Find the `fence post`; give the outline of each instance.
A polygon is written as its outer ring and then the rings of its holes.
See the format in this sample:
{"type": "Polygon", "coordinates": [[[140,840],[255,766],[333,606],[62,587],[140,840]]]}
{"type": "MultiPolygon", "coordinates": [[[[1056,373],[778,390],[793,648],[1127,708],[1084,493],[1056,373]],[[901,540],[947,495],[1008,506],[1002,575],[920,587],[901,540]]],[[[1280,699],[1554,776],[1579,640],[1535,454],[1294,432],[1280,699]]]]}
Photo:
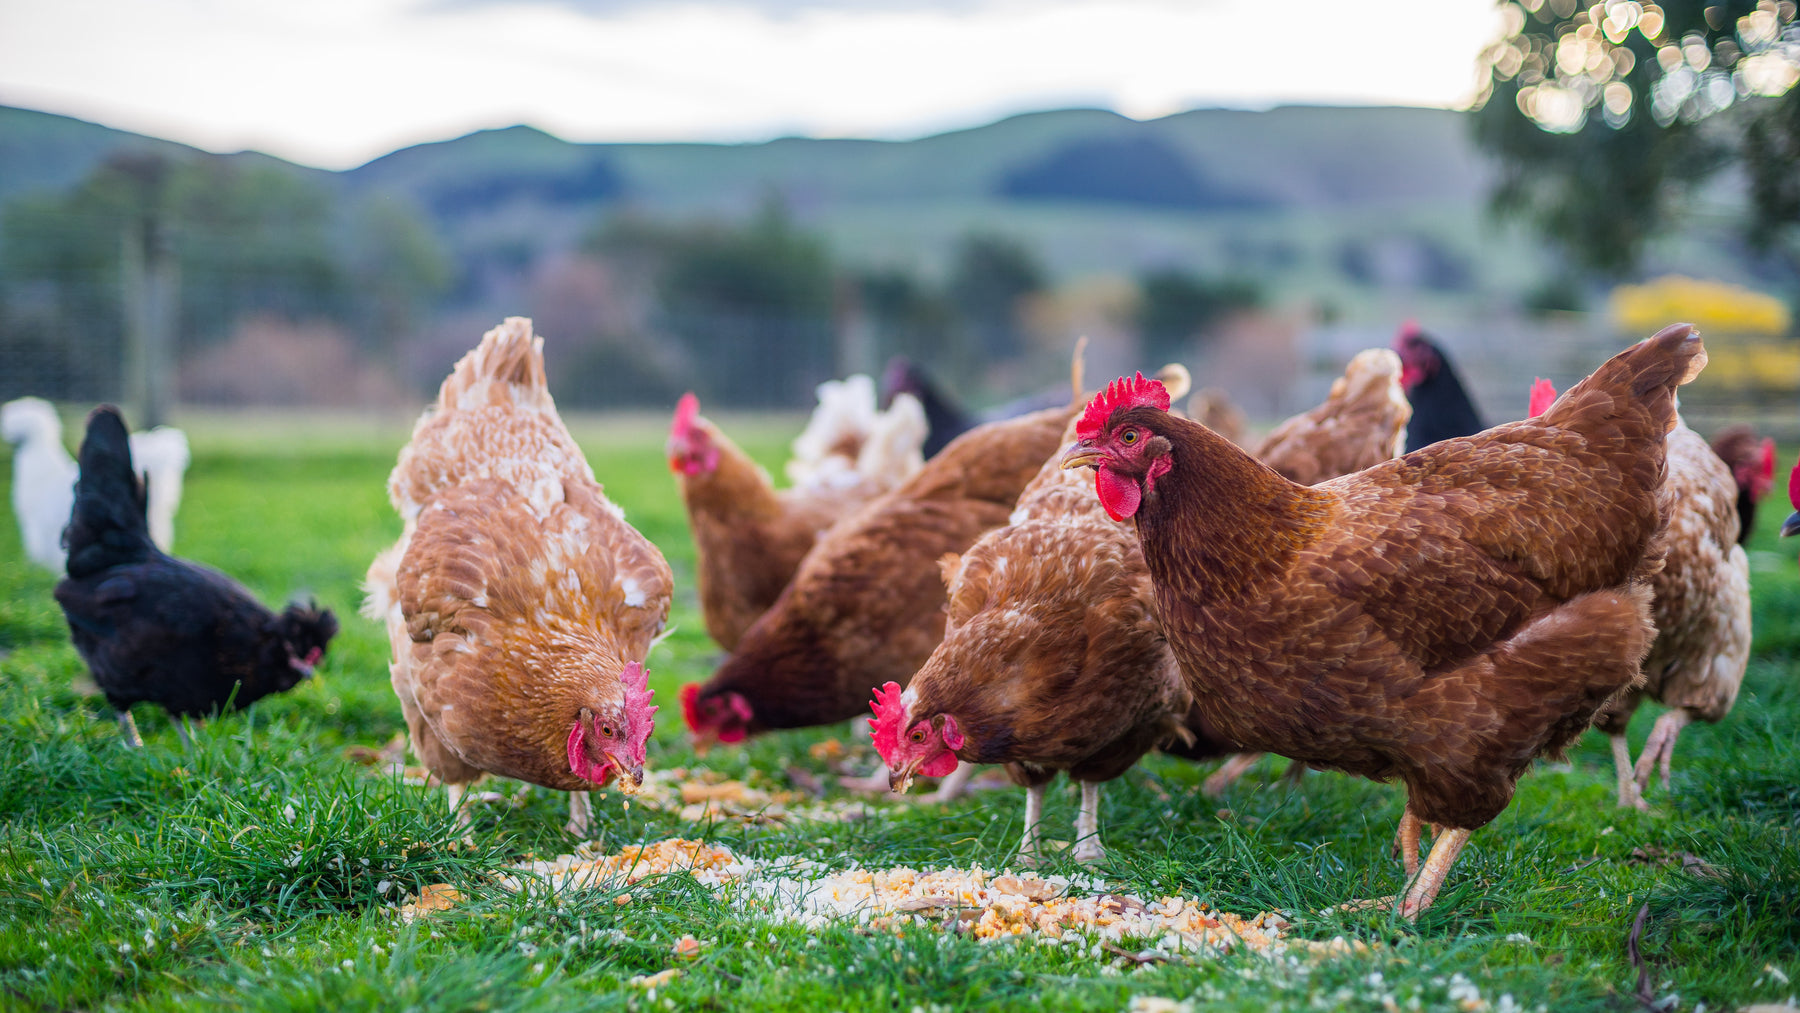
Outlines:
{"type": "Polygon", "coordinates": [[[154,212],[127,223],[122,234],[121,278],[123,290],[126,356],[126,394],[140,416],[139,424],[147,428],[167,423],[173,397],[174,343],[173,336],[178,294],[178,265],[167,232],[154,212]]]}

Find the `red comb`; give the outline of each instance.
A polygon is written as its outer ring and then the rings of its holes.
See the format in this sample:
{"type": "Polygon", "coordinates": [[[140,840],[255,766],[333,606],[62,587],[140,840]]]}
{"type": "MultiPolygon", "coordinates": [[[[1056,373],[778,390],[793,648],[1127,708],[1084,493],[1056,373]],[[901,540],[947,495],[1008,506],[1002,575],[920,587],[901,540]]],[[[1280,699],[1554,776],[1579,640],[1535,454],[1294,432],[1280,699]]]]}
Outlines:
{"type": "Polygon", "coordinates": [[[1166,412],[1170,406],[1170,398],[1166,388],[1160,381],[1145,378],[1139,371],[1131,378],[1118,378],[1092,399],[1077,426],[1077,437],[1082,440],[1090,440],[1097,436],[1113,413],[1120,408],[1148,405],[1166,412]]]}
{"type": "Polygon", "coordinates": [[[1543,414],[1557,398],[1558,394],[1554,386],[1550,380],[1542,378],[1535,378],[1530,391],[1528,418],[1535,418],[1543,414]]]}
{"type": "Polygon", "coordinates": [[[1409,318],[1402,322],[1396,334],[1395,340],[1396,344],[1419,336],[1422,332],[1417,320],[1409,318]]]}
{"type": "Polygon", "coordinates": [[[875,717],[868,722],[873,734],[873,742],[879,754],[887,761],[894,755],[897,749],[905,715],[905,707],[901,700],[902,690],[897,683],[891,681],[875,691],[871,707],[875,717]]]}
{"type": "Polygon", "coordinates": [[[630,757],[634,762],[641,764],[646,760],[647,742],[654,728],[654,715],[660,708],[651,704],[653,693],[648,687],[648,673],[641,663],[633,661],[626,664],[619,678],[624,691],[624,713],[631,730],[631,739],[627,746],[630,757]]]}
{"type": "Polygon", "coordinates": [[[1759,462],[1759,477],[1762,484],[1761,487],[1765,492],[1773,480],[1776,465],[1775,454],[1775,441],[1771,438],[1764,438],[1761,444],[1761,452],[1759,462]]]}
{"type": "Polygon", "coordinates": [[[692,391],[684,393],[678,401],[672,423],[670,433],[671,439],[681,439],[686,437],[699,411],[698,399],[692,391]]]}
{"type": "Polygon", "coordinates": [[[1800,511],[1800,461],[1797,461],[1793,470],[1790,474],[1789,488],[1790,504],[1796,504],[1796,509],[1800,511]]]}

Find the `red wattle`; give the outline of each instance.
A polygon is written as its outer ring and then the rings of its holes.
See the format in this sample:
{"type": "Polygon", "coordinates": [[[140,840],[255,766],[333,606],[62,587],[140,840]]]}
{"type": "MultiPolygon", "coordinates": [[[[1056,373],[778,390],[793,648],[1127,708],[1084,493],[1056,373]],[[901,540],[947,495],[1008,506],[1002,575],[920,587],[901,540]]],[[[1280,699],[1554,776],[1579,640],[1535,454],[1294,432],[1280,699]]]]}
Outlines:
{"type": "Polygon", "coordinates": [[[937,754],[919,767],[919,774],[930,777],[944,777],[955,771],[960,762],[953,753],[947,750],[937,754]]]}
{"type": "Polygon", "coordinates": [[[567,758],[571,771],[577,776],[596,784],[605,784],[611,776],[612,768],[610,763],[597,763],[587,756],[584,746],[585,730],[579,721],[573,725],[567,741],[567,758]]]}
{"type": "Polygon", "coordinates": [[[1135,515],[1141,503],[1141,490],[1135,482],[1119,475],[1103,465],[1095,469],[1096,490],[1104,509],[1113,520],[1122,521],[1135,515]]]}

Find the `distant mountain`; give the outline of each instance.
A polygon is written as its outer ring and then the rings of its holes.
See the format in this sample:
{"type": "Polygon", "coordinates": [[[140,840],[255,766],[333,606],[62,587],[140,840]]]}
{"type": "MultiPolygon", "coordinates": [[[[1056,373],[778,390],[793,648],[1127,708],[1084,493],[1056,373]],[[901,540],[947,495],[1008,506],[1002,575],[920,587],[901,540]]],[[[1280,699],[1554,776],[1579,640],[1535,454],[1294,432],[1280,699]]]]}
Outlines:
{"type": "Polygon", "coordinates": [[[476,132],[460,138],[402,149],[347,172],[351,182],[411,192],[429,206],[431,194],[493,180],[497,192],[517,188],[505,180],[569,180],[605,164],[617,175],[619,189],[593,195],[598,201],[623,197],[648,208],[733,208],[756,203],[772,188],[802,208],[856,203],[1057,197],[1071,201],[1213,207],[1208,191],[1228,196],[1223,203],[1237,207],[1248,201],[1297,206],[1363,205],[1384,200],[1474,199],[1486,185],[1484,164],[1466,137],[1463,113],[1417,108],[1288,107],[1262,112],[1199,110],[1143,123],[1103,110],[1069,110],[1019,115],[982,127],[902,142],[788,138],[757,144],[572,144],[529,126],[476,132]],[[1096,178],[1108,161],[1131,180],[1096,178]]]}
{"type": "MultiPolygon", "coordinates": [[[[654,217],[743,216],[776,195],[805,227],[822,234],[845,266],[943,270],[959,237],[973,230],[1004,233],[1032,245],[1060,277],[1176,265],[1213,273],[1257,274],[1277,291],[1290,286],[1353,302],[1380,288],[1513,291],[1538,279],[1532,246],[1493,236],[1481,213],[1491,171],[1468,137],[1465,113],[1421,108],[1285,107],[1266,111],[1198,110],[1141,122],[1105,110],[1075,109],[1016,115],[987,125],[906,141],[786,138],[755,144],[577,144],[523,125],[399,149],[346,172],[326,172],[247,152],[229,157],[271,164],[363,194],[389,194],[423,213],[459,267],[461,297],[483,301],[510,298],[504,288],[541,258],[572,247],[605,216],[623,209],[654,217]]],[[[65,117],[0,106],[0,203],[26,189],[71,186],[112,152],[139,145],[193,154],[192,148],[65,117]]]]}
{"type": "MultiPolygon", "coordinates": [[[[112,128],[71,117],[0,105],[0,205],[20,194],[38,190],[63,190],[76,184],[113,153],[124,150],[161,152],[174,157],[200,156],[206,153],[189,145],[112,128]]],[[[295,164],[257,152],[243,152],[225,156],[234,161],[277,164],[304,175],[330,177],[331,172],[295,164]]]]}

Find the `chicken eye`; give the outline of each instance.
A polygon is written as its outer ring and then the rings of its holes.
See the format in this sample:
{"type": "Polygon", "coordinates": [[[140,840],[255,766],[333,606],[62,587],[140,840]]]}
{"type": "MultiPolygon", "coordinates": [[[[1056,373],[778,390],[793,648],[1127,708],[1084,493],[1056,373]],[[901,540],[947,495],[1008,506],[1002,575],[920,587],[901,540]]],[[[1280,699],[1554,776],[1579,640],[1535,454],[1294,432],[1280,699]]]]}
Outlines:
{"type": "Polygon", "coordinates": [[[604,737],[611,738],[615,737],[615,730],[613,726],[609,724],[602,724],[600,727],[600,732],[604,737]]]}
{"type": "Polygon", "coordinates": [[[1121,433],[1120,440],[1127,445],[1136,443],[1139,437],[1139,432],[1135,429],[1126,429],[1121,433]]]}
{"type": "Polygon", "coordinates": [[[926,733],[923,727],[916,727],[913,731],[910,736],[912,742],[916,744],[922,744],[926,738],[926,733]]]}

